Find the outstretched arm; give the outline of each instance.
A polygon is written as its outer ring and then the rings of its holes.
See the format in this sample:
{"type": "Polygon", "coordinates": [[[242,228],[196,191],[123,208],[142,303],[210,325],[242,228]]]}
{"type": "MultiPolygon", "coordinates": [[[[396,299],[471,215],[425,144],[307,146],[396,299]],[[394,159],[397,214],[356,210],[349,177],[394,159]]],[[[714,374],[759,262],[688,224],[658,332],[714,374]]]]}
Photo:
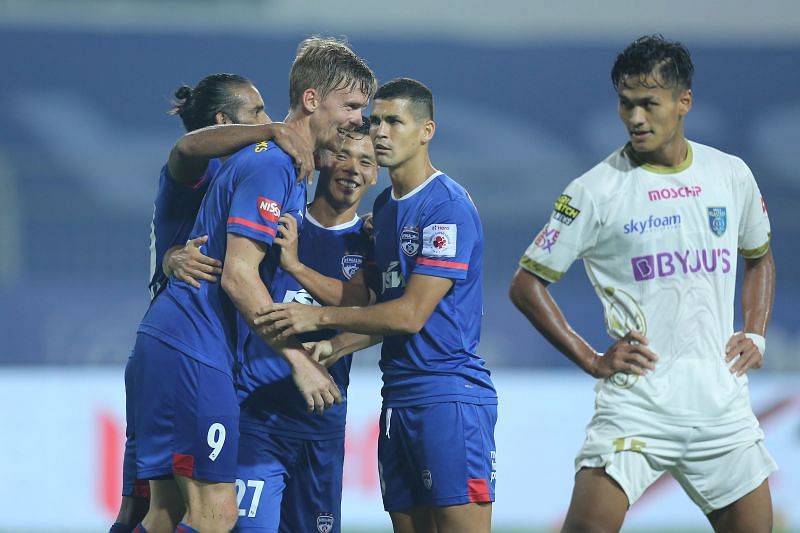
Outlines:
{"type": "Polygon", "coordinates": [[[775,267],[772,252],[769,248],[767,253],[758,258],[744,260],[744,272],[741,303],[744,323],[743,331],[735,333],[728,342],[726,346],[726,362],[735,361],[730,370],[738,375],[743,375],[749,368],[760,368],[763,364],[765,344],[763,340],[771,314],[774,300],[775,282],[775,267]],[[755,344],[754,339],[763,345],[755,344]]]}
{"type": "Polygon", "coordinates": [[[642,334],[630,332],[613,344],[605,354],[597,353],[578,333],[573,330],[547,288],[547,282],[522,268],[518,268],[512,280],[510,291],[510,298],[515,305],[544,337],[555,347],[583,370],[595,378],[605,378],[619,371],[643,375],[649,370],[653,370],[657,357],[647,346],[648,341],[642,334]]]}
{"type": "Polygon", "coordinates": [[[271,139],[281,146],[294,160],[298,169],[298,181],[312,178],[314,167],[313,151],[292,128],[282,123],[270,123],[272,124],[248,125],[230,124],[210,126],[187,133],[178,140],[171,150],[168,162],[169,175],[178,183],[192,183],[201,178],[212,158],[228,156],[250,144],[271,139]]]}

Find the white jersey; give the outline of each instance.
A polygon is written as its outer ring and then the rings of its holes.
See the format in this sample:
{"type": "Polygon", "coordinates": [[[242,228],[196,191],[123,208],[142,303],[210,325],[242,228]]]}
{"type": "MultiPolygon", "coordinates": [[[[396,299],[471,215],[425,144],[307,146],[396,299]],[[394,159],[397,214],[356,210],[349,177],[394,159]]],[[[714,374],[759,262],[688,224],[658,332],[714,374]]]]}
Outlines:
{"type": "Polygon", "coordinates": [[[650,348],[660,357],[653,372],[644,377],[620,373],[597,383],[597,412],[624,409],[679,425],[720,423],[751,414],[746,376],[731,375],[725,360],[725,345],[733,333],[737,252],[746,258],[760,257],[768,251],[770,231],[766,208],[751,171],[741,159],[691,141],[685,163],[672,169],[639,163],[629,147],[617,151],[569,185],[555,203],[553,215],[523,255],[519,266],[544,279],[555,283],[577,257],[583,260],[587,274],[604,308],[607,332],[616,339],[633,330],[648,336],[650,348]]]}

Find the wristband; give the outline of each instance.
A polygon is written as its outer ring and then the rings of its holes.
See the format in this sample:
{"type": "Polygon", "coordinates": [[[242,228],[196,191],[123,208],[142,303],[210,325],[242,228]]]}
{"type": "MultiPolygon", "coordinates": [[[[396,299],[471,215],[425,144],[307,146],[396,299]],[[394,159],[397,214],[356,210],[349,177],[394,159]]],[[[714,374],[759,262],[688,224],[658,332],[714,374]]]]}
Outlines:
{"type": "Polygon", "coordinates": [[[753,333],[746,333],[744,334],[747,338],[751,339],[756,346],[759,350],[762,357],[763,358],[765,354],[766,341],[764,337],[760,335],[753,333]]]}

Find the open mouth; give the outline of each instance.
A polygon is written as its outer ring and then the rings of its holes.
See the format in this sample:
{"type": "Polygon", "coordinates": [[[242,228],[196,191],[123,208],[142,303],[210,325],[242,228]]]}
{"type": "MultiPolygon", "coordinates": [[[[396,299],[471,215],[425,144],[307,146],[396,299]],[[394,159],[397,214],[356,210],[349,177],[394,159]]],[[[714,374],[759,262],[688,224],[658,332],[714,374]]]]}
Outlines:
{"type": "Polygon", "coordinates": [[[340,178],[335,180],[338,185],[346,189],[353,190],[357,189],[361,185],[354,181],[346,179],[340,178]]]}

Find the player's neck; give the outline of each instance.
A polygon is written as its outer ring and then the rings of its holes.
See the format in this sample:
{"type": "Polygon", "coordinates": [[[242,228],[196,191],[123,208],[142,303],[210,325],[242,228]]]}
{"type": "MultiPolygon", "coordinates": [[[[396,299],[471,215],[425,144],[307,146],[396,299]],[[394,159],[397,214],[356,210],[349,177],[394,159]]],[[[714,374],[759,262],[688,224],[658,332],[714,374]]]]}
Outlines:
{"type": "Polygon", "coordinates": [[[312,130],[310,124],[310,115],[307,114],[295,109],[291,109],[284,120],[286,125],[294,129],[306,141],[309,146],[314,146],[316,151],[316,136],[312,134],[312,130]]]}
{"type": "Polygon", "coordinates": [[[324,195],[316,196],[312,202],[308,207],[308,211],[314,219],[326,228],[337,226],[351,221],[356,216],[358,204],[345,208],[338,208],[331,203],[324,195]]]}
{"type": "Polygon", "coordinates": [[[684,163],[689,155],[689,149],[688,142],[684,136],[680,133],[675,139],[659,150],[647,153],[636,153],[636,158],[643,163],[654,166],[668,168],[678,167],[684,163]]]}
{"type": "Polygon", "coordinates": [[[413,190],[421,184],[437,171],[433,166],[429,158],[427,150],[419,156],[410,159],[395,167],[389,168],[389,174],[392,184],[393,193],[396,198],[401,198],[413,190]]]}

